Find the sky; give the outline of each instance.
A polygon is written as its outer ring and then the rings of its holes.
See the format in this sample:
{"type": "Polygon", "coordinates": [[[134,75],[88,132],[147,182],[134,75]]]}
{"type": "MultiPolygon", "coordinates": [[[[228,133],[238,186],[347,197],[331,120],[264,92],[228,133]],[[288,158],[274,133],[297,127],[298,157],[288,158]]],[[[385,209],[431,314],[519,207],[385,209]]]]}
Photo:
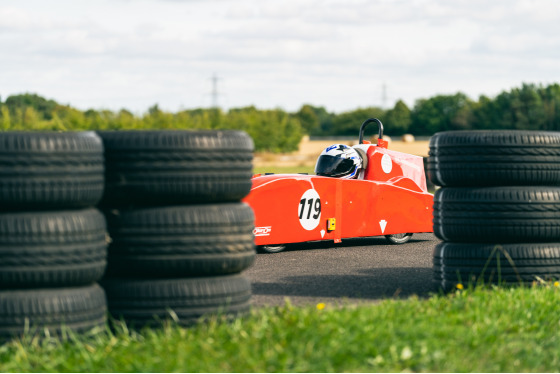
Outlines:
{"type": "Polygon", "coordinates": [[[372,106],[391,108],[399,98],[410,107],[419,99],[462,92],[476,101],[481,94],[492,97],[526,83],[547,85],[560,82],[560,1],[552,0],[171,0],[0,0],[0,97],[3,102],[10,94],[33,93],[81,109],[127,109],[141,114],[154,104],[167,111],[209,107],[215,102],[225,110],[253,105],[260,109],[279,108],[295,112],[304,104],[322,106],[332,113],[372,106]]]}

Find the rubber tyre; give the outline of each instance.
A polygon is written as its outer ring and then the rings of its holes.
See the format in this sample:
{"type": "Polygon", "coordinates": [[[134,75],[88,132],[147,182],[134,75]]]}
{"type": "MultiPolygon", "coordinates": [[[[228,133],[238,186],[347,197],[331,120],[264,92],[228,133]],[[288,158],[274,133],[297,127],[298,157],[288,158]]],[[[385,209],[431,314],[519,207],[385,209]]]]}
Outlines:
{"type": "Polygon", "coordinates": [[[107,247],[105,218],[98,210],[92,208],[84,210],[25,212],[8,212],[0,213],[0,288],[33,288],[71,286],[89,284],[100,279],[105,271],[107,258],[107,247]]]}
{"type": "Polygon", "coordinates": [[[236,316],[250,311],[251,287],[250,282],[243,276],[237,274],[223,276],[163,279],[131,279],[115,278],[103,280],[103,285],[106,290],[110,314],[116,319],[125,321],[131,328],[141,328],[146,326],[159,327],[164,321],[172,320],[183,326],[189,326],[194,324],[204,317],[215,315],[236,316]]]}
{"type": "Polygon", "coordinates": [[[453,187],[513,185],[558,185],[560,181],[560,132],[526,131],[518,131],[514,130],[500,131],[480,130],[482,131],[455,131],[436,133],[430,140],[430,146],[427,169],[429,178],[435,185],[453,187]]]}
{"type": "Polygon", "coordinates": [[[268,245],[258,246],[257,250],[261,253],[279,253],[285,251],[286,247],[286,245],[285,245],[279,244],[281,245],[268,245]]]}
{"type": "Polygon", "coordinates": [[[65,132],[61,133],[49,132],[0,132],[0,210],[51,209],[81,208],[95,205],[102,197],[104,186],[104,165],[102,140],[93,132],[65,132]]]}
{"type": "Polygon", "coordinates": [[[114,211],[107,213],[109,230],[112,241],[109,248],[109,264],[108,273],[113,276],[174,277],[202,276],[238,273],[252,265],[256,255],[253,236],[254,216],[252,209],[244,203],[223,203],[185,206],[152,207],[114,211]]]}
{"type": "Polygon", "coordinates": [[[253,141],[246,133],[238,131],[116,131],[112,132],[99,132],[105,146],[106,168],[106,189],[102,205],[113,206],[133,205],[140,206],[239,201],[249,193],[251,186],[253,150],[253,141]]]}
{"type": "Polygon", "coordinates": [[[463,243],[440,243],[435,247],[433,255],[434,283],[436,287],[446,290],[454,289],[458,283],[465,285],[470,283],[474,285],[480,283],[487,284],[531,284],[539,279],[546,280],[555,280],[560,279],[560,243],[530,243],[496,244],[483,243],[479,244],[463,243]]]}
{"type": "Polygon", "coordinates": [[[0,339],[5,340],[14,337],[41,335],[47,330],[49,335],[60,335],[66,328],[78,333],[84,333],[95,328],[104,328],[107,321],[107,305],[104,291],[99,285],[93,284],[82,287],[17,290],[0,290],[0,339]]]}
{"type": "Polygon", "coordinates": [[[403,244],[407,243],[411,238],[413,234],[414,233],[404,233],[402,234],[385,235],[386,240],[391,244],[397,244],[395,245],[403,244]]]}
{"type": "Polygon", "coordinates": [[[458,188],[449,187],[438,189],[434,195],[433,212],[433,225],[434,233],[438,238],[450,242],[476,242],[480,243],[489,242],[512,243],[535,242],[554,242],[560,240],[560,187],[528,186],[511,186],[506,187],[458,188]]]}

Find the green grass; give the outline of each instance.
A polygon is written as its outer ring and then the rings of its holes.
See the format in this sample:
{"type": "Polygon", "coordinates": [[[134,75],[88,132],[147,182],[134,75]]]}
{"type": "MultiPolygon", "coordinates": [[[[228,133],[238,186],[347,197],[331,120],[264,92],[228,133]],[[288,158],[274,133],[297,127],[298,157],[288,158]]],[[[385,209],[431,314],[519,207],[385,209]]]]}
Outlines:
{"type": "Polygon", "coordinates": [[[549,372],[560,369],[560,289],[557,284],[530,288],[504,288],[465,290],[446,296],[434,296],[427,299],[386,300],[377,304],[339,307],[318,305],[300,308],[288,304],[274,308],[254,309],[250,315],[228,322],[215,319],[188,329],[173,326],[134,333],[121,326],[116,333],[105,332],[89,338],[68,337],[57,341],[25,339],[0,346],[0,372],[272,372],[398,372],[402,371],[437,372],[549,372]]]}

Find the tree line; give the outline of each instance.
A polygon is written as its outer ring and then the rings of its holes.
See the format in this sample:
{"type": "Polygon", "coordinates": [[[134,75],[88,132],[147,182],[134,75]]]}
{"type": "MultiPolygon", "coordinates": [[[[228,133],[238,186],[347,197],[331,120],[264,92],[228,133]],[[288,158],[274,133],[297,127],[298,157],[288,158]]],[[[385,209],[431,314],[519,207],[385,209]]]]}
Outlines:
{"type": "Polygon", "coordinates": [[[368,107],[340,113],[333,113],[324,108],[305,104],[298,111],[292,113],[279,109],[261,110],[253,106],[223,110],[217,108],[185,110],[172,113],[161,110],[157,104],[151,107],[143,115],[136,115],[125,109],[117,111],[91,109],[84,111],[46,99],[35,94],[10,95],[3,103],[0,99],[0,131],[129,130],[140,129],[233,129],[245,131],[254,139],[256,151],[287,152],[296,150],[302,136],[306,134],[314,136],[357,136],[359,127],[364,120],[374,116],[382,120],[387,135],[396,136],[408,133],[418,136],[430,136],[437,132],[450,130],[511,129],[560,131],[560,84],[547,85],[524,84],[520,87],[503,92],[493,98],[481,95],[476,102],[460,92],[452,95],[439,95],[426,99],[418,99],[411,109],[402,101],[398,101],[393,108],[368,107]]]}

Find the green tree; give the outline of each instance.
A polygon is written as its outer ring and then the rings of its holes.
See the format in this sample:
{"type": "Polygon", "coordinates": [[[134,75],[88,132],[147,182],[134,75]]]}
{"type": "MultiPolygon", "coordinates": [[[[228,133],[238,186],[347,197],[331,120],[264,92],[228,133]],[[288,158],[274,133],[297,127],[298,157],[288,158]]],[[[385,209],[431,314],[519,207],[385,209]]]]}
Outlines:
{"type": "Polygon", "coordinates": [[[280,109],[268,110],[258,110],[252,107],[230,110],[227,116],[227,121],[228,127],[246,131],[252,137],[255,144],[255,149],[259,151],[280,152],[289,152],[297,150],[300,141],[303,134],[303,130],[299,120],[280,109]]]}
{"type": "Polygon", "coordinates": [[[518,120],[515,128],[526,129],[532,129],[539,130],[544,128],[546,122],[544,105],[541,97],[539,94],[537,85],[531,84],[526,84],[524,83],[518,91],[519,102],[520,102],[517,115],[518,120]]]}
{"type": "Polygon", "coordinates": [[[23,114],[22,121],[23,127],[27,129],[40,128],[40,121],[38,113],[35,111],[33,107],[25,107],[23,114]]]}
{"type": "MultiPolygon", "coordinates": [[[[104,116],[102,112],[91,109],[84,112],[84,119],[86,128],[93,130],[107,130],[109,127],[109,123],[110,117],[104,116]]],[[[114,114],[110,111],[111,116],[114,114]]]]}
{"type": "Polygon", "coordinates": [[[547,91],[532,84],[523,84],[521,88],[514,88],[508,92],[504,91],[498,95],[495,99],[490,99],[484,96],[481,96],[478,103],[474,106],[473,113],[473,127],[479,129],[518,129],[533,130],[546,129],[551,126],[554,126],[554,120],[551,122],[548,116],[553,110],[554,94],[554,90],[548,91],[551,95],[547,95],[547,91]]]}
{"type": "Polygon", "coordinates": [[[358,136],[359,130],[361,125],[366,119],[374,117],[379,119],[383,122],[382,118],[384,117],[385,112],[382,108],[370,107],[368,108],[359,108],[353,111],[344,112],[338,115],[335,115],[332,121],[332,132],[328,135],[349,136],[358,136]]]}
{"type": "Polygon", "coordinates": [[[138,116],[124,109],[117,112],[91,109],[84,112],[66,105],[62,105],[34,94],[10,95],[4,103],[0,103],[0,129],[6,131],[66,130],[145,129],[234,129],[246,131],[254,140],[257,151],[288,152],[296,149],[303,134],[341,136],[357,136],[359,127],[364,120],[371,117],[380,118],[385,126],[385,133],[396,136],[409,131],[416,135],[430,135],[439,131],[470,129],[520,129],[560,131],[560,84],[545,86],[525,83],[520,87],[502,92],[494,98],[481,95],[477,101],[472,101],[465,94],[439,95],[417,101],[411,111],[402,101],[398,101],[392,109],[385,111],[379,108],[360,108],[338,114],[330,113],[324,108],[305,104],[296,113],[288,113],[280,109],[260,110],[254,107],[234,108],[224,113],[219,109],[195,109],[171,113],[161,110],[157,104],[150,107],[144,115],[138,116]]]}
{"type": "Polygon", "coordinates": [[[10,130],[11,126],[10,113],[8,107],[4,105],[0,105],[0,110],[1,120],[0,124],[3,131],[10,130]]]}
{"type": "Polygon", "coordinates": [[[320,121],[318,115],[314,109],[311,105],[305,104],[300,109],[294,116],[299,120],[304,133],[311,134],[317,130],[320,126],[320,121]]]}
{"type": "Polygon", "coordinates": [[[482,94],[479,98],[478,102],[474,103],[472,107],[472,115],[471,119],[473,128],[482,130],[487,129],[492,129],[497,123],[497,113],[495,109],[496,106],[495,101],[488,97],[483,95],[482,94]]]}
{"type": "Polygon", "coordinates": [[[15,107],[13,114],[10,110],[10,130],[15,131],[22,131],[26,130],[23,124],[24,114],[24,110],[20,107],[15,107]]]}
{"type": "Polygon", "coordinates": [[[6,99],[5,104],[9,109],[12,114],[14,114],[18,108],[23,112],[26,107],[31,107],[43,118],[48,120],[52,118],[52,114],[58,104],[53,100],[48,100],[36,94],[25,93],[27,94],[14,95],[10,96],[6,99]]]}
{"type": "Polygon", "coordinates": [[[52,114],[52,119],[58,119],[54,122],[60,121],[60,124],[57,123],[56,128],[60,128],[61,127],[68,130],[87,130],[86,122],[84,112],[73,108],[69,106],[57,105],[54,110],[52,114]]]}
{"type": "Polygon", "coordinates": [[[173,115],[170,113],[164,112],[159,108],[158,103],[149,108],[147,113],[143,116],[141,124],[140,123],[141,128],[150,129],[173,129],[173,115]]]}
{"type": "Polygon", "coordinates": [[[438,95],[429,99],[422,99],[417,101],[411,114],[411,124],[412,122],[411,132],[416,135],[431,135],[439,131],[460,130],[465,130],[470,128],[470,120],[472,103],[467,96],[461,93],[453,95],[438,95]]]}
{"type": "Polygon", "coordinates": [[[409,128],[411,124],[411,112],[407,105],[401,100],[398,100],[395,105],[394,108],[387,111],[384,117],[383,123],[385,128],[385,132],[389,135],[401,135],[406,133],[410,131],[409,128]]]}
{"type": "Polygon", "coordinates": [[[560,84],[552,84],[545,88],[540,87],[539,92],[543,102],[543,109],[545,118],[542,130],[556,131],[560,130],[560,84]]]}
{"type": "Polygon", "coordinates": [[[312,131],[309,135],[323,135],[330,134],[332,131],[333,118],[336,116],[332,113],[330,113],[323,107],[319,107],[311,106],[309,107],[313,110],[319,121],[319,127],[312,131]]]}

